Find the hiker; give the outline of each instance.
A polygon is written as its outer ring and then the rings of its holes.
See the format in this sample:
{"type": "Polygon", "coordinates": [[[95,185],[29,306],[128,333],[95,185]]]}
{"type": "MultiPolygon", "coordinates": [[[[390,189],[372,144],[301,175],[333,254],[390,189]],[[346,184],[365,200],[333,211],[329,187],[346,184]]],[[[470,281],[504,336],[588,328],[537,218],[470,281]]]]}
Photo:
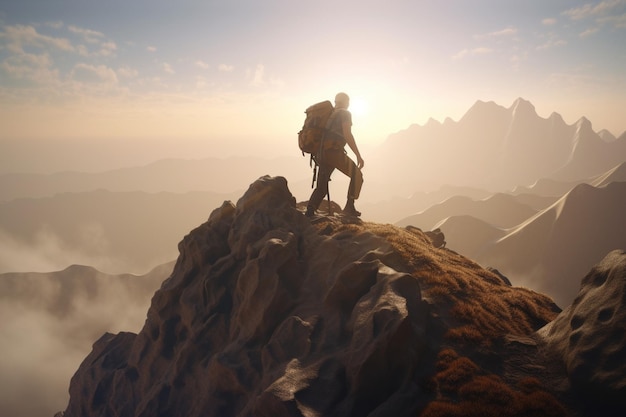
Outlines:
{"type": "Polygon", "coordinates": [[[347,195],[347,202],[343,210],[344,215],[361,216],[360,212],[356,210],[354,202],[359,197],[363,181],[361,169],[364,165],[364,161],[361,156],[351,130],[352,122],[352,116],[348,110],[349,104],[349,96],[344,93],[338,93],[335,97],[335,109],[331,118],[330,124],[327,128],[328,132],[323,141],[332,141],[333,145],[321,151],[315,158],[319,166],[317,184],[308,202],[306,216],[313,216],[328,192],[328,187],[331,175],[336,168],[350,178],[350,182],[347,195]],[[356,156],[357,163],[350,159],[344,149],[346,142],[356,156]]]}

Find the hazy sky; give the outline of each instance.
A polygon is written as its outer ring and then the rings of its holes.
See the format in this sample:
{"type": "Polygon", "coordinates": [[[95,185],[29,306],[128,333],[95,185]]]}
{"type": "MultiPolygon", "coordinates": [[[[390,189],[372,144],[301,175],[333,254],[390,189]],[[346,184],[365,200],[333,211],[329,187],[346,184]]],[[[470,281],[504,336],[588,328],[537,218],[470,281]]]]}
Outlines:
{"type": "Polygon", "coordinates": [[[292,139],[303,123],[303,108],[343,90],[351,95],[356,137],[364,144],[381,143],[387,135],[429,118],[458,120],[476,100],[492,101],[508,108],[518,96],[531,101],[542,118],[556,110],[570,125],[584,115],[592,121],[595,130],[607,129],[617,136],[626,131],[626,0],[585,1],[567,0],[432,0],[338,1],[260,0],[0,0],[0,141],[35,139],[57,140],[199,139],[217,144],[249,138],[270,143],[292,139]]]}

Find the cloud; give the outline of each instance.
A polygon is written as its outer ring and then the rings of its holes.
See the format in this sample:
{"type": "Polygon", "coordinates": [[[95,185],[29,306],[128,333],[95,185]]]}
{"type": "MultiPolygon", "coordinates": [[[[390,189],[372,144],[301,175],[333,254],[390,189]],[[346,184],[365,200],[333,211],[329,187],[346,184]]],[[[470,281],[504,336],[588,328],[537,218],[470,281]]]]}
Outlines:
{"type": "Polygon", "coordinates": [[[45,23],[45,25],[51,28],[59,30],[60,29],[62,29],[64,25],[62,21],[57,21],[53,22],[49,22],[45,23]]]}
{"type": "Polygon", "coordinates": [[[583,38],[590,36],[598,32],[599,30],[599,28],[591,28],[589,29],[588,29],[579,34],[580,37],[583,38]]]}
{"type": "Polygon", "coordinates": [[[549,49],[563,46],[567,45],[567,41],[560,39],[551,39],[536,47],[537,50],[545,50],[549,49]]]}
{"type": "Polygon", "coordinates": [[[249,79],[250,79],[250,85],[257,87],[261,86],[265,84],[264,75],[264,73],[265,69],[263,64],[257,64],[256,68],[252,71],[248,70],[247,74],[249,79]]]}
{"type": "Polygon", "coordinates": [[[196,61],[196,66],[202,69],[206,70],[210,68],[210,65],[206,63],[201,60],[197,60],[199,61],[196,61]]]}
{"type": "Polygon", "coordinates": [[[468,49],[464,49],[460,51],[451,58],[454,60],[459,60],[469,56],[485,55],[489,54],[493,52],[493,49],[486,47],[476,47],[478,48],[468,49]]]}
{"type": "Polygon", "coordinates": [[[78,45],[76,48],[80,56],[87,57],[90,55],[89,49],[87,47],[87,46],[80,44],[82,45],[78,45]]]}
{"type": "Polygon", "coordinates": [[[562,13],[574,21],[592,21],[595,26],[590,27],[579,34],[580,38],[585,38],[594,34],[600,30],[602,26],[607,25],[611,26],[616,29],[622,29],[626,28],[626,13],[623,13],[623,9],[626,8],[626,0],[606,0],[594,5],[595,4],[588,3],[582,6],[570,9],[562,13]]]}
{"type": "Polygon", "coordinates": [[[83,63],[77,63],[74,67],[70,74],[72,80],[82,83],[93,84],[92,83],[114,85],[118,83],[118,80],[116,72],[110,68],[103,65],[94,66],[94,65],[83,63]]]}
{"type": "Polygon", "coordinates": [[[622,29],[626,28],[626,13],[623,13],[625,14],[610,16],[606,16],[598,19],[598,22],[602,24],[609,24],[615,27],[616,28],[622,29]]]}
{"type": "Polygon", "coordinates": [[[234,70],[234,66],[225,64],[221,64],[218,66],[218,70],[221,72],[231,72],[234,70]]]}
{"type": "Polygon", "coordinates": [[[518,29],[514,27],[507,27],[507,28],[497,31],[486,33],[487,34],[478,35],[477,38],[496,38],[503,37],[512,36],[518,33],[518,29]]]}
{"type": "Polygon", "coordinates": [[[137,70],[126,66],[118,68],[117,73],[120,77],[129,78],[134,78],[138,76],[139,74],[137,70]]]}
{"type": "Polygon", "coordinates": [[[145,49],[147,49],[147,51],[152,52],[156,52],[157,50],[157,48],[153,46],[149,46],[145,49]]]}
{"type": "Polygon", "coordinates": [[[0,39],[5,41],[9,50],[15,53],[25,53],[24,48],[28,46],[32,47],[45,48],[50,47],[64,51],[75,51],[74,47],[68,39],[62,38],[57,38],[41,34],[32,26],[18,25],[4,26],[4,32],[0,33],[0,39]]]}
{"type": "Polygon", "coordinates": [[[88,29],[80,28],[72,25],[68,26],[68,30],[73,33],[77,34],[83,37],[84,40],[90,43],[96,43],[100,42],[103,37],[104,39],[104,34],[100,32],[88,29]]]}
{"type": "Polygon", "coordinates": [[[475,34],[473,38],[477,40],[486,40],[497,41],[514,36],[518,33],[518,28],[510,26],[503,29],[491,32],[476,35],[475,34]]]}
{"type": "Polygon", "coordinates": [[[169,74],[175,74],[175,72],[172,67],[169,63],[166,62],[162,64],[162,67],[163,71],[169,74]]]}
{"type": "Polygon", "coordinates": [[[611,14],[615,9],[626,5],[626,0],[605,0],[597,4],[587,3],[582,6],[573,8],[566,10],[563,14],[569,17],[573,20],[582,20],[600,16],[605,16],[611,14]]]}
{"type": "Polygon", "coordinates": [[[551,26],[556,24],[557,20],[554,18],[546,18],[542,20],[542,24],[546,26],[551,26]]]}
{"type": "Polygon", "coordinates": [[[116,43],[110,41],[108,42],[104,42],[101,44],[101,48],[98,54],[102,56],[108,56],[113,55],[116,50],[117,50],[117,46],[116,43]]]}
{"type": "Polygon", "coordinates": [[[46,227],[42,227],[35,235],[32,242],[27,242],[0,231],[0,272],[13,271],[18,271],[40,272],[61,270],[72,264],[78,263],[88,265],[93,265],[103,269],[114,266],[114,262],[107,256],[94,254],[94,250],[88,247],[106,247],[111,244],[102,234],[103,226],[95,224],[88,224],[78,230],[81,240],[80,245],[72,245],[46,227]]]}
{"type": "Polygon", "coordinates": [[[146,316],[151,294],[158,288],[157,282],[135,277],[121,279],[115,276],[101,276],[94,279],[65,276],[65,279],[39,274],[23,274],[17,281],[5,276],[0,277],[0,314],[4,320],[0,330],[0,384],[3,388],[0,392],[0,415],[16,417],[51,416],[67,406],[70,378],[90,351],[92,345],[104,332],[139,331],[146,316]],[[140,280],[132,282],[136,278],[140,280]]]}
{"type": "Polygon", "coordinates": [[[53,68],[53,64],[48,54],[32,54],[22,53],[9,57],[0,63],[0,68],[11,78],[21,80],[26,80],[41,85],[51,85],[57,83],[59,79],[59,71],[53,68]]]}

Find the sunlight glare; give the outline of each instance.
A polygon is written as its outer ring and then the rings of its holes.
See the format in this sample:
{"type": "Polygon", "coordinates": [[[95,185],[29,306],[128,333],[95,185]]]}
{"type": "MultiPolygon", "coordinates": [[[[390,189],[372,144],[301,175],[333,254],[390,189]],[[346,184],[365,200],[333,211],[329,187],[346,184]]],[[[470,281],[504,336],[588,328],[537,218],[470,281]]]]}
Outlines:
{"type": "Polygon", "coordinates": [[[368,106],[366,101],[359,97],[355,97],[350,99],[350,104],[349,109],[352,114],[359,117],[361,116],[365,116],[367,114],[368,110],[368,106]]]}

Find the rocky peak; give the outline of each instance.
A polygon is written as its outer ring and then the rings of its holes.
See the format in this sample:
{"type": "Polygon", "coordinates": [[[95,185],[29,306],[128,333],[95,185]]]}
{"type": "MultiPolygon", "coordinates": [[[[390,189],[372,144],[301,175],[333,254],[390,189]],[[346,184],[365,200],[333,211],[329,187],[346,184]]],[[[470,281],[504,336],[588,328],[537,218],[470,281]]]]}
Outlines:
{"type": "Polygon", "coordinates": [[[592,127],[592,123],[585,117],[581,117],[575,124],[577,131],[578,135],[583,133],[587,134],[590,133],[594,133],[592,127]]]}
{"type": "Polygon", "coordinates": [[[299,211],[283,177],[264,177],[254,182],[236,205],[227,202],[212,212],[207,222],[190,232],[179,244],[180,255],[172,273],[154,295],[143,329],[138,333],[107,334],[99,339],[72,379],[66,417],[117,416],[406,416],[465,415],[476,408],[494,415],[567,415],[567,397],[552,391],[543,372],[545,358],[537,349],[536,331],[555,318],[559,310],[550,298],[522,288],[511,287],[505,277],[483,268],[453,251],[435,247],[428,236],[412,226],[404,229],[337,215],[308,219],[299,211]],[[519,366],[520,349],[526,352],[529,363],[519,366]]]}
{"type": "Polygon", "coordinates": [[[520,97],[520,98],[516,99],[510,109],[512,112],[514,118],[523,117],[521,118],[531,117],[536,118],[537,116],[536,111],[534,105],[530,102],[520,97]]]}

